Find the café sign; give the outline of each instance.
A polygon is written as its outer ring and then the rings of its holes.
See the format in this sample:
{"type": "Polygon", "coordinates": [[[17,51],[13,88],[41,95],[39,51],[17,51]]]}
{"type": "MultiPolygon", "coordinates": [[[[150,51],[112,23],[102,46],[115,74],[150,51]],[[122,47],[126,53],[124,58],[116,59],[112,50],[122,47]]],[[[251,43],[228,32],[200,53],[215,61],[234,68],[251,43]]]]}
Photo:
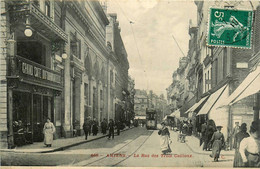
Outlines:
{"type": "Polygon", "coordinates": [[[58,75],[51,72],[47,70],[43,70],[43,69],[36,66],[34,66],[30,64],[22,62],[22,73],[39,78],[45,80],[52,81],[50,82],[60,83],[61,81],[61,77],[58,75]]]}

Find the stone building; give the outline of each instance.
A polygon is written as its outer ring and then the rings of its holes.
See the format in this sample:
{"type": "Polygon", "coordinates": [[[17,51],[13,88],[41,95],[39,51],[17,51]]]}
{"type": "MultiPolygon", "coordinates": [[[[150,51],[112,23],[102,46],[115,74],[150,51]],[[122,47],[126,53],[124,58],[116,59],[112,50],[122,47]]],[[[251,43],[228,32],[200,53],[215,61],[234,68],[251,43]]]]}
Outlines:
{"type": "Polygon", "coordinates": [[[127,58],[127,54],[120,33],[120,29],[116,20],[115,14],[110,15],[106,13],[105,4],[101,4],[97,1],[51,1],[47,0],[21,1],[13,1],[1,0],[1,52],[0,56],[1,64],[0,75],[1,85],[0,106],[1,122],[0,126],[1,134],[1,148],[13,147],[17,138],[13,126],[18,121],[22,122],[26,132],[25,133],[26,139],[32,142],[43,140],[42,129],[47,117],[49,117],[56,127],[56,131],[57,137],[70,137],[83,134],[82,127],[85,117],[95,118],[99,123],[103,118],[112,119],[119,117],[123,120],[125,110],[127,102],[125,95],[128,91],[128,72],[129,66],[127,58]],[[120,112],[117,108],[120,103],[122,109],[120,112]],[[109,29],[113,26],[113,30],[109,29]]]}
{"type": "MultiPolygon", "coordinates": [[[[189,118],[193,118],[197,122],[194,124],[196,127],[196,131],[200,132],[200,127],[203,122],[208,119],[213,119],[217,125],[223,126],[223,132],[226,138],[231,138],[230,135],[235,122],[250,124],[253,119],[254,110],[253,109],[255,103],[254,98],[256,96],[250,96],[228,107],[227,106],[221,107],[223,101],[227,100],[230,96],[247,76],[250,71],[250,61],[253,55],[257,53],[253,51],[254,47],[251,49],[244,49],[220,47],[210,47],[206,45],[207,33],[208,15],[210,7],[243,9],[254,10],[259,3],[257,2],[239,2],[235,1],[225,2],[214,1],[210,2],[202,1],[195,1],[198,10],[197,19],[197,26],[190,26],[189,32],[191,36],[188,54],[189,62],[186,68],[187,73],[181,74],[178,70],[182,68],[180,67],[176,70],[180,80],[184,77],[188,79],[189,90],[194,94],[189,94],[188,99],[190,96],[190,105],[188,105],[189,102],[180,103],[191,108],[184,110],[186,111],[182,116],[188,115],[189,118]]],[[[178,92],[168,92],[174,95],[168,98],[175,98],[174,94],[181,93],[182,89],[181,87],[178,92]]],[[[256,27],[260,23],[254,22],[256,27]]],[[[253,41],[253,45],[259,43],[253,41]]],[[[168,88],[172,88],[173,84],[168,88]]]]}
{"type": "Polygon", "coordinates": [[[146,91],[145,90],[135,89],[134,104],[135,119],[145,119],[146,117],[146,110],[148,107],[148,96],[146,91]]]}

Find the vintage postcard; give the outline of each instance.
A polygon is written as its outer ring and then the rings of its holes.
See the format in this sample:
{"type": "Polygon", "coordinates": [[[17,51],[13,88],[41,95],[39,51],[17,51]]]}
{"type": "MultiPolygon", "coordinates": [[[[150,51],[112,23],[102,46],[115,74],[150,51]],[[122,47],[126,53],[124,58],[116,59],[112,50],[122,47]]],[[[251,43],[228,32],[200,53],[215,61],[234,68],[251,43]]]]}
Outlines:
{"type": "Polygon", "coordinates": [[[260,2],[256,0],[134,0],[0,0],[1,25],[0,36],[0,144],[0,164],[2,168],[39,167],[50,167],[67,168],[78,167],[91,168],[95,167],[106,168],[167,168],[231,168],[235,167],[246,168],[260,168],[260,122],[259,118],[260,96],[260,2]]]}

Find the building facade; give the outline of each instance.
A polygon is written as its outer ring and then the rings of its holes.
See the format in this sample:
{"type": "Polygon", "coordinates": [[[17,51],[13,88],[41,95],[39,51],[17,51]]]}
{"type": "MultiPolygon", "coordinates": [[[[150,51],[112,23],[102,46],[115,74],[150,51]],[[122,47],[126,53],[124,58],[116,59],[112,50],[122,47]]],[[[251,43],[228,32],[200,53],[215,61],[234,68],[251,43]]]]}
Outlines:
{"type": "MultiPolygon", "coordinates": [[[[250,71],[250,61],[255,53],[256,45],[258,44],[256,35],[253,35],[253,49],[244,49],[220,47],[210,47],[206,45],[209,8],[211,7],[226,8],[238,8],[250,10],[255,10],[259,3],[257,2],[224,2],[214,1],[210,2],[202,1],[195,1],[197,8],[197,25],[195,26],[190,23],[189,33],[191,38],[190,37],[189,50],[187,56],[189,61],[186,67],[186,74],[182,72],[183,67],[179,63],[179,68],[174,73],[173,82],[168,89],[168,102],[177,103],[172,109],[177,109],[181,107],[181,116],[186,117],[195,121],[194,126],[196,126],[196,132],[200,132],[200,127],[203,122],[209,119],[213,119],[217,125],[223,126],[223,132],[226,139],[232,138],[232,132],[235,122],[245,123],[249,126],[253,118],[254,111],[253,108],[255,103],[254,98],[256,96],[250,96],[230,106],[220,107],[224,100],[228,98],[248,75],[250,71]],[[184,89],[187,93],[183,99],[180,95],[187,84],[188,88],[184,89]],[[177,83],[181,83],[184,86],[180,88],[175,87],[177,83]],[[184,78],[187,78],[186,85],[180,80],[184,78]]],[[[259,23],[255,22],[255,29],[259,23]]],[[[256,14],[254,19],[258,19],[256,14]]],[[[181,57],[180,62],[184,59],[181,57]]]]}
{"type": "Polygon", "coordinates": [[[115,15],[106,13],[106,5],[97,1],[50,1],[46,0],[38,1],[11,1],[1,0],[1,22],[2,26],[1,33],[1,71],[0,69],[1,85],[0,109],[1,117],[1,148],[11,148],[15,146],[16,138],[16,133],[13,126],[17,121],[21,121],[25,130],[26,138],[29,142],[43,141],[42,129],[47,117],[49,117],[56,127],[56,131],[57,137],[71,137],[76,134],[79,135],[83,134],[82,127],[85,118],[90,117],[99,123],[104,119],[111,119],[126,120],[126,113],[128,101],[127,96],[128,92],[128,72],[129,66],[126,52],[115,15]],[[121,106],[121,110],[117,108],[121,106]]]}

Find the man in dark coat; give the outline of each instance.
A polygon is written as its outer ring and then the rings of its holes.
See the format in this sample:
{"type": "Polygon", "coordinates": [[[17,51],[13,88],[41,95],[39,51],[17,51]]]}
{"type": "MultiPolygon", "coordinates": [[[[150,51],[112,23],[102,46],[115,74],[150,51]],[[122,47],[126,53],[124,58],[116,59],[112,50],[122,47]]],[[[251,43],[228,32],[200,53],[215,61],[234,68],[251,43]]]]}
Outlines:
{"type": "Polygon", "coordinates": [[[120,130],[122,125],[120,121],[117,121],[116,124],[117,131],[117,135],[120,135],[120,130]]]}
{"type": "Polygon", "coordinates": [[[90,121],[89,119],[85,119],[83,126],[83,128],[85,135],[85,140],[87,140],[87,137],[91,130],[91,126],[90,121]]]}
{"type": "Polygon", "coordinates": [[[104,118],[102,122],[101,123],[101,129],[104,136],[106,134],[107,126],[107,122],[105,118],[104,118]]]}
{"type": "Polygon", "coordinates": [[[96,136],[98,132],[98,124],[95,118],[94,118],[92,126],[92,130],[93,136],[96,136]]]}
{"type": "Polygon", "coordinates": [[[204,122],[201,126],[201,139],[200,144],[201,146],[204,141],[203,151],[204,150],[208,149],[207,148],[206,141],[206,136],[207,122],[204,122]]]}
{"type": "Polygon", "coordinates": [[[114,138],[114,123],[112,119],[109,120],[108,128],[109,132],[108,139],[112,138],[111,137],[111,135],[113,140],[114,138]]]}

